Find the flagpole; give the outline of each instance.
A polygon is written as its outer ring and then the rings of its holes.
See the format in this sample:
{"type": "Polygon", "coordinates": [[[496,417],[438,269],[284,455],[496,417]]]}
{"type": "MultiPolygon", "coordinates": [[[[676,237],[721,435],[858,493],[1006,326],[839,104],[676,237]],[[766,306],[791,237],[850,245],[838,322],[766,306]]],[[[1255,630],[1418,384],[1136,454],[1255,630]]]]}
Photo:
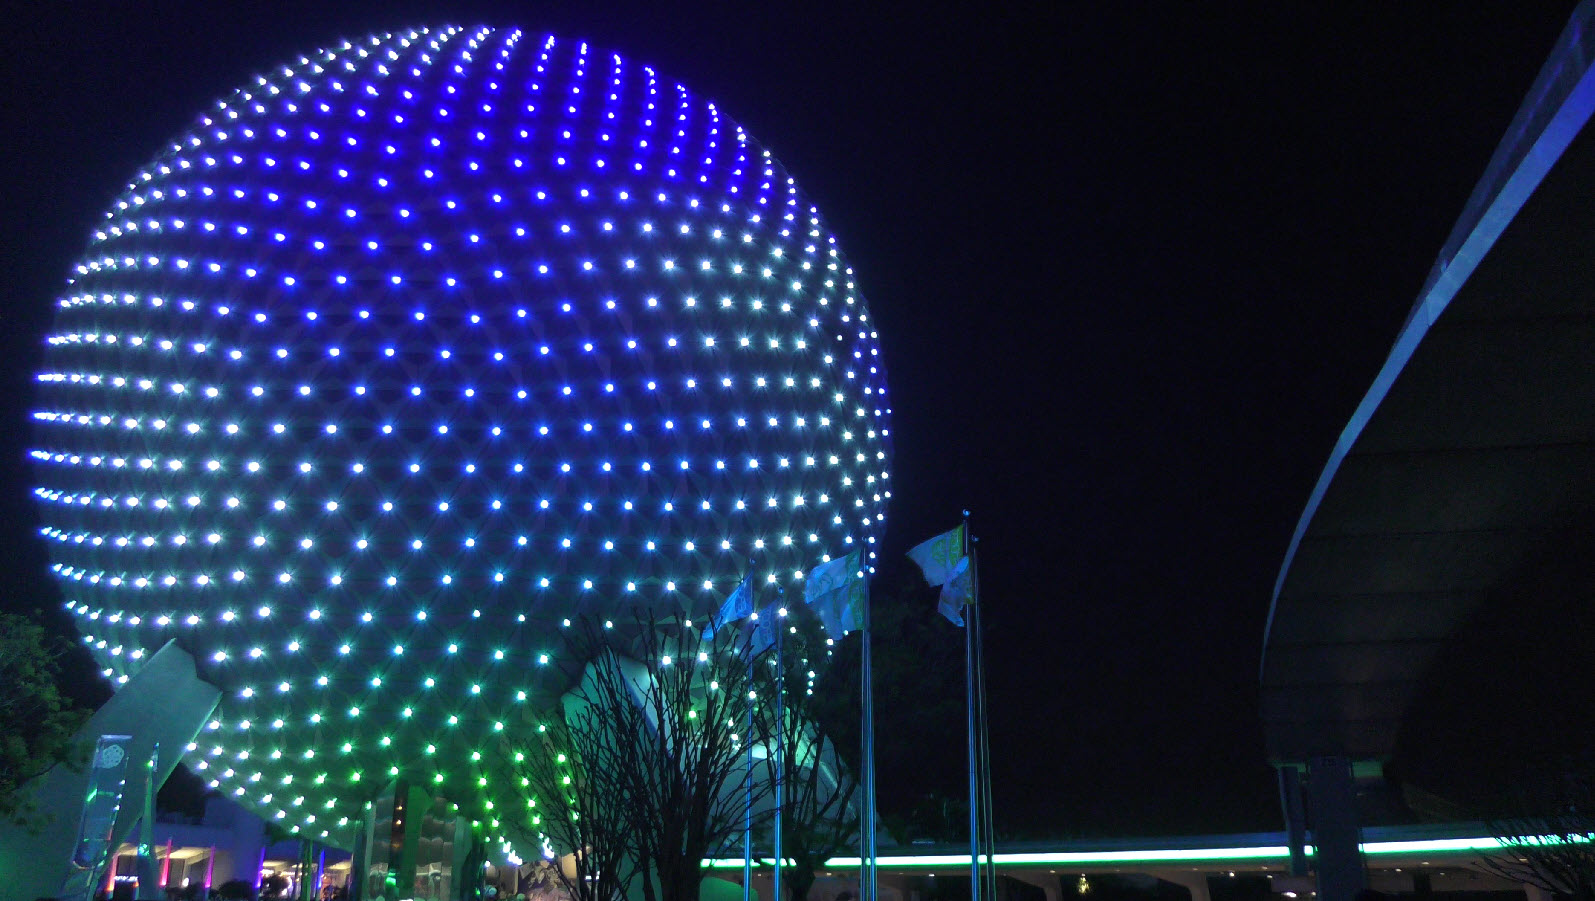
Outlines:
{"type": "Polygon", "coordinates": [[[878,901],[876,865],[876,778],[874,745],[870,613],[871,602],[866,583],[861,621],[861,704],[863,721],[862,736],[865,784],[864,807],[861,823],[861,834],[863,849],[861,864],[861,893],[864,901],[878,901]]]}
{"type": "MultiPolygon", "coordinates": [[[[747,727],[744,737],[747,748],[747,761],[745,771],[745,817],[744,842],[743,901],[751,901],[753,811],[752,812],[753,794],[754,747],[754,710],[757,703],[757,699],[750,699],[748,704],[747,727]]],[[[752,666],[751,654],[748,654],[747,665],[752,666]]],[[[754,603],[755,598],[750,597],[749,604],[754,603]]],[[[751,586],[745,574],[744,581],[751,586]]],[[[751,644],[744,652],[751,651],[751,644]]],[[[748,567],[751,573],[751,561],[748,567]]],[[[714,626],[718,629],[719,623],[714,626]]]]}
{"type": "MultiPolygon", "coordinates": [[[[971,901],[980,901],[983,887],[980,865],[981,837],[981,805],[978,773],[980,768],[979,747],[977,740],[977,696],[975,676],[975,635],[978,621],[973,603],[965,622],[966,680],[966,700],[969,812],[971,857],[970,861],[971,901]]],[[[964,510],[964,553],[968,555],[969,535],[969,513],[964,510]]]]}
{"type": "Polygon", "coordinates": [[[744,739],[748,747],[745,774],[745,818],[744,841],[743,901],[751,901],[752,851],[752,803],[753,785],[752,781],[753,771],[753,714],[756,701],[750,701],[748,706],[747,729],[744,739]]]}
{"type": "Polygon", "coordinates": [[[776,664],[777,668],[776,697],[775,794],[774,857],[774,869],[771,901],[783,901],[781,893],[782,880],[783,846],[782,824],[784,808],[783,786],[784,782],[784,700],[785,682],[783,652],[783,631],[779,619],[785,615],[785,606],[779,606],[774,615],[778,618],[775,634],[776,664]]]}
{"type": "Polygon", "coordinates": [[[971,546],[970,553],[972,627],[974,631],[973,642],[975,657],[976,694],[979,708],[977,720],[978,732],[977,738],[980,755],[980,779],[984,853],[986,857],[986,885],[989,897],[996,899],[996,875],[994,863],[995,835],[991,782],[991,763],[989,733],[989,717],[984,660],[982,615],[979,593],[978,552],[971,546]]]}

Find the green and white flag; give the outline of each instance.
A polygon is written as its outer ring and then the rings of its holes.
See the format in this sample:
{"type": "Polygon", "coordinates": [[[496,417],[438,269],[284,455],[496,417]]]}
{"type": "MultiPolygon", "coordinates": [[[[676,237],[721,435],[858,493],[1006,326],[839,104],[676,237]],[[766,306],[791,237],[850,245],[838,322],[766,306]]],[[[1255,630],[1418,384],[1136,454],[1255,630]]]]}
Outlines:
{"type": "Polygon", "coordinates": [[[963,608],[974,601],[975,565],[973,556],[966,556],[961,558],[955,566],[950,580],[942,587],[938,604],[938,611],[956,625],[964,627],[963,608]]]}
{"type": "Polygon", "coordinates": [[[838,636],[860,628],[863,624],[864,606],[867,602],[867,585],[861,574],[861,553],[856,550],[847,555],[816,566],[808,575],[805,585],[805,601],[821,618],[828,632],[838,636]]]}
{"type": "Polygon", "coordinates": [[[965,525],[961,524],[954,529],[926,541],[906,553],[921,569],[928,583],[942,588],[937,610],[956,625],[964,626],[962,608],[973,601],[974,563],[968,554],[965,525]]]}
{"type": "Polygon", "coordinates": [[[934,537],[916,546],[907,552],[907,556],[919,565],[927,581],[932,585],[943,586],[952,581],[954,568],[966,554],[965,526],[961,524],[954,529],[934,537]]]}

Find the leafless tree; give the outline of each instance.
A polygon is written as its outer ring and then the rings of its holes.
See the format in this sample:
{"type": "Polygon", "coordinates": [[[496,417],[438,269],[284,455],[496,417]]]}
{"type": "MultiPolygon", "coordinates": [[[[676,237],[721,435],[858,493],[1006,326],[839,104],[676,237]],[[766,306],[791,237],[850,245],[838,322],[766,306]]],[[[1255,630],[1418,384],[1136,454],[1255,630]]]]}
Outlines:
{"type": "MultiPolygon", "coordinates": [[[[793,616],[783,629],[781,654],[766,662],[771,676],[779,679],[784,687],[781,720],[775,719],[775,704],[765,703],[760,709],[764,734],[773,735],[780,729],[781,753],[765,756],[766,781],[773,782],[778,773],[782,781],[782,858],[788,862],[783,868],[783,885],[790,901],[804,901],[825,861],[853,847],[858,840],[860,817],[854,803],[859,786],[855,773],[843,764],[832,741],[815,717],[814,684],[825,657],[824,635],[810,618],[793,616]]],[[[772,832],[766,824],[760,844],[773,855],[772,832]]]]}
{"type": "Polygon", "coordinates": [[[501,764],[525,799],[525,807],[506,816],[506,824],[520,847],[543,848],[561,856],[546,870],[573,901],[612,901],[626,895],[637,876],[637,858],[631,851],[626,827],[631,811],[606,762],[615,760],[617,734],[603,727],[602,721],[579,713],[568,720],[565,710],[551,710],[539,721],[510,734],[500,745],[501,764]]]}
{"type": "Polygon", "coordinates": [[[1502,843],[1501,851],[1484,857],[1482,868],[1517,883],[1534,885],[1553,893],[1587,901],[1595,901],[1595,798],[1587,771],[1564,771],[1555,775],[1534,775],[1521,779],[1496,808],[1500,815],[1487,820],[1491,833],[1502,843]]]}
{"type": "Polygon", "coordinates": [[[643,611],[634,621],[580,619],[565,628],[566,657],[583,665],[578,683],[532,735],[507,735],[504,746],[508,764],[529,797],[522,835],[543,837],[561,853],[574,853],[572,875],[561,874],[568,891],[580,901],[611,901],[638,883],[644,901],[697,901],[704,859],[729,852],[742,833],[749,805],[760,806],[771,788],[762,780],[745,786],[747,742],[759,740],[748,733],[751,713],[768,678],[761,671],[767,653],[752,653],[749,634],[731,627],[715,632],[705,623],[674,617],[659,622],[643,611]]]}

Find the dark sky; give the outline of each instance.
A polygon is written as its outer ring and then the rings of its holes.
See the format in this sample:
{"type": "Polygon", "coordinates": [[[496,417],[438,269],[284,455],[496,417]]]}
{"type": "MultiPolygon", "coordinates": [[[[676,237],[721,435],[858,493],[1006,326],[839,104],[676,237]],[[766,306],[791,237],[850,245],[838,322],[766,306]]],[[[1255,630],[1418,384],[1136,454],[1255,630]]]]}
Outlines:
{"type": "MultiPolygon", "coordinates": [[[[336,39],[421,23],[518,25],[609,46],[710,98],[780,157],[837,230],[879,324],[894,399],[896,456],[881,584],[910,578],[900,553],[972,510],[981,545],[999,828],[1037,833],[1213,832],[1280,828],[1258,724],[1257,673],[1265,611],[1288,537],[1337,434],[1374,375],[1462,204],[1571,10],[1571,2],[1309,4],[883,4],[833,3],[179,2],[30,3],[0,31],[0,311],[4,344],[0,407],[0,605],[18,609],[55,605],[28,488],[28,400],[52,301],[100,212],[133,172],[202,107],[265,67],[336,39]]],[[[959,785],[958,754],[940,753],[926,783],[959,785]]]]}

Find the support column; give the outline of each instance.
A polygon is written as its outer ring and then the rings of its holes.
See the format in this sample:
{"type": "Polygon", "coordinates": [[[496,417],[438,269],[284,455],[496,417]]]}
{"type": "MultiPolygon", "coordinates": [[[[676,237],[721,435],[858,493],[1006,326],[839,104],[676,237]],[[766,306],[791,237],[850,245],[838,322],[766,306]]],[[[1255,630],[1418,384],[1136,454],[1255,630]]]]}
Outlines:
{"type": "Polygon", "coordinates": [[[351,853],[351,865],[346,881],[346,898],[350,901],[366,901],[367,895],[365,890],[367,867],[367,850],[370,844],[370,835],[372,819],[372,805],[367,801],[363,813],[363,818],[356,826],[354,831],[355,839],[351,853]]]}
{"type": "Polygon", "coordinates": [[[267,844],[264,821],[257,818],[253,812],[239,808],[235,813],[232,829],[232,845],[229,857],[230,871],[225,878],[218,877],[218,885],[231,880],[242,880],[248,883],[258,898],[263,857],[267,844]]]}
{"type": "Polygon", "coordinates": [[[1309,762],[1308,799],[1311,812],[1313,842],[1315,849],[1314,865],[1317,871],[1318,901],[1352,901],[1365,886],[1356,813],[1355,785],[1351,761],[1345,757],[1318,757],[1309,762]]]}
{"type": "Polygon", "coordinates": [[[426,791],[400,778],[389,784],[376,799],[367,813],[368,820],[364,860],[356,860],[353,871],[362,881],[360,898],[375,899],[379,894],[389,901],[398,898],[410,897],[413,891],[422,828],[431,799],[426,791]]]}
{"type": "Polygon", "coordinates": [[[480,824],[463,816],[454,816],[451,848],[452,856],[450,864],[451,877],[453,881],[451,897],[455,901],[470,901],[478,897],[478,891],[484,879],[483,873],[488,849],[482,835],[480,824]]]}
{"type": "Polygon", "coordinates": [[[1288,875],[1299,877],[1304,876],[1308,873],[1305,852],[1306,823],[1301,784],[1301,775],[1298,767],[1291,765],[1277,767],[1277,774],[1282,810],[1284,816],[1289,857],[1288,875]]]}

